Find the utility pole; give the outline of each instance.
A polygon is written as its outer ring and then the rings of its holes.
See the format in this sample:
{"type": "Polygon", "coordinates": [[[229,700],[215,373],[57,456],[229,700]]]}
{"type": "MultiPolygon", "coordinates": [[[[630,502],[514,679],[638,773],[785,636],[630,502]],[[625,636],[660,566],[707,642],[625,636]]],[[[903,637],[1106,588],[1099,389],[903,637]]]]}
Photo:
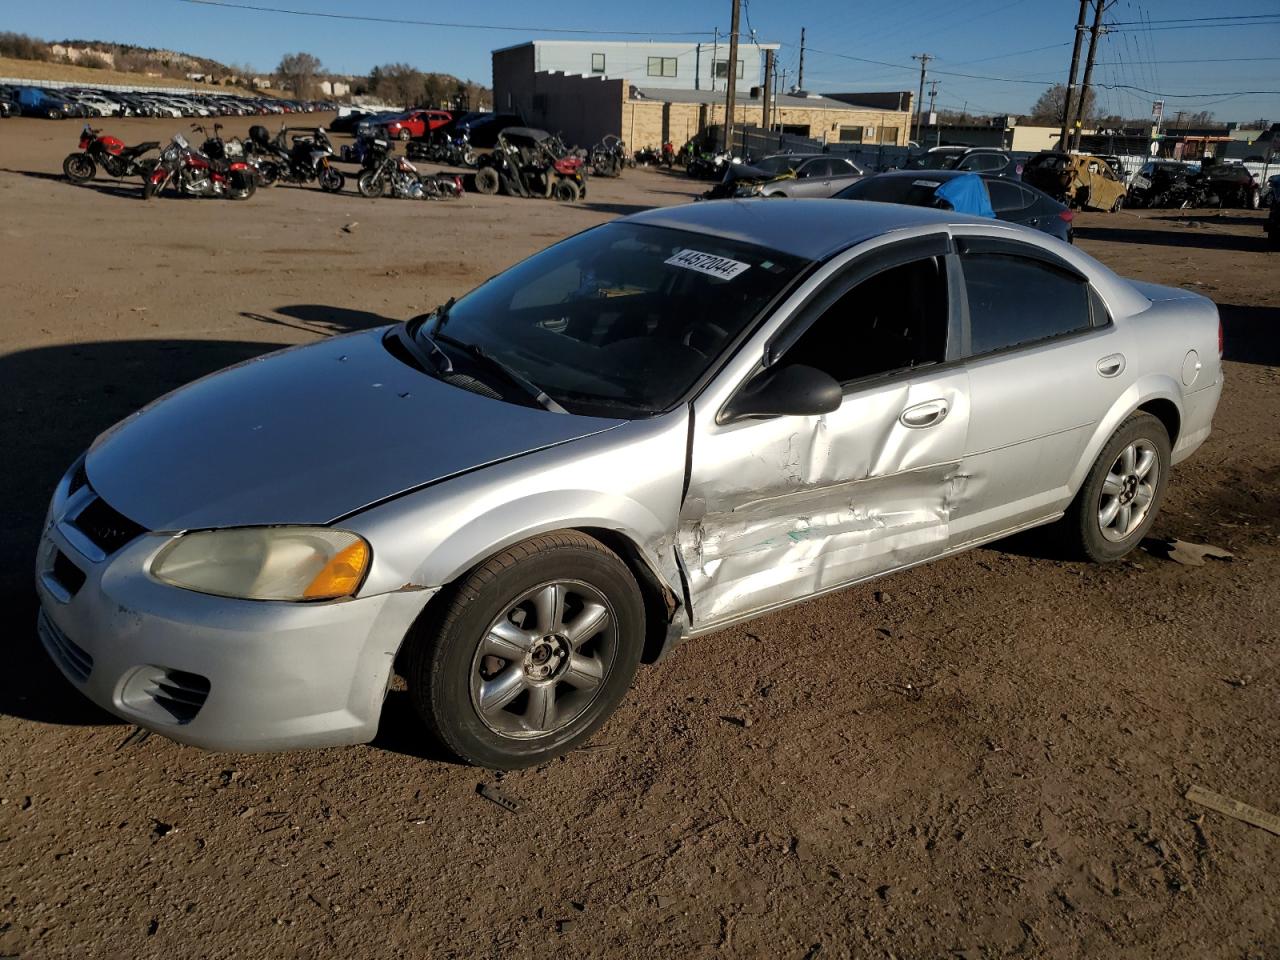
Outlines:
{"type": "Polygon", "coordinates": [[[770,128],[771,89],[774,73],[774,50],[770,48],[765,50],[764,83],[762,93],[763,100],[762,119],[762,128],[767,132],[770,128]]]}
{"type": "Polygon", "coordinates": [[[1083,80],[1075,114],[1075,125],[1073,141],[1073,150],[1079,150],[1082,134],[1083,123],[1086,118],[1086,109],[1090,93],[1091,77],[1095,60],[1099,37],[1103,30],[1101,22],[1106,0],[1095,0],[1095,11],[1090,33],[1090,40],[1083,80]]]}
{"type": "Polygon", "coordinates": [[[919,91],[915,105],[915,135],[913,139],[919,144],[920,136],[923,101],[927,64],[934,57],[926,52],[918,55],[912,55],[912,59],[918,60],[921,65],[919,91]]]}
{"type": "Polygon", "coordinates": [[[940,126],[936,120],[935,107],[939,81],[935,80],[930,82],[929,107],[929,114],[931,118],[935,118],[934,122],[936,138],[935,141],[935,146],[940,145],[940,126]]]}
{"type": "Polygon", "coordinates": [[[800,89],[804,89],[804,67],[805,45],[805,28],[802,26],[800,37],[800,47],[797,85],[800,89]]]}
{"type": "Polygon", "coordinates": [[[713,53],[711,71],[711,89],[713,92],[716,88],[715,65],[718,58],[718,25],[714,30],[713,53]]]}
{"type": "Polygon", "coordinates": [[[1080,0],[1080,7],[1077,21],[1068,81],[1065,91],[1059,143],[1059,150],[1065,153],[1068,149],[1068,125],[1070,121],[1071,113],[1072,95],[1075,87],[1080,53],[1086,21],[1089,0],[1080,0]]]}
{"type": "Polygon", "coordinates": [[[736,66],[738,51],[740,8],[742,0],[732,0],[731,27],[729,42],[729,49],[726,90],[726,114],[724,128],[724,150],[732,153],[733,145],[732,135],[735,122],[736,66]]]}

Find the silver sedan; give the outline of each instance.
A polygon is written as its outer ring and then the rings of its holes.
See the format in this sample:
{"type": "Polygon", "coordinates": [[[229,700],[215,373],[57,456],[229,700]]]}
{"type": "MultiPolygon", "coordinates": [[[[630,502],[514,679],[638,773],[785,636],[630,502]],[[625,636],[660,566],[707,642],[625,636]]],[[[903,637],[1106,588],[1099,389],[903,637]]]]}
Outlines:
{"type": "Polygon", "coordinates": [[[1220,325],[1214,304],[1195,293],[1123,280],[1079,250],[1037,232],[934,210],[840,200],[728,200],[643,212],[568,238],[431,313],[397,326],[334,338],[245,363],[168,395],[104,433],[56,487],[38,553],[39,633],[51,657],[85,696],[126,719],[204,748],[276,749],[371,740],[393,672],[404,676],[427,732],[463,759],[497,769],[537,764],[588,739],[623,697],[638,666],[683,641],[815,596],[1054,521],[1083,558],[1111,562],[1132,551],[1152,524],[1174,467],[1206,440],[1222,386],[1220,325]]]}

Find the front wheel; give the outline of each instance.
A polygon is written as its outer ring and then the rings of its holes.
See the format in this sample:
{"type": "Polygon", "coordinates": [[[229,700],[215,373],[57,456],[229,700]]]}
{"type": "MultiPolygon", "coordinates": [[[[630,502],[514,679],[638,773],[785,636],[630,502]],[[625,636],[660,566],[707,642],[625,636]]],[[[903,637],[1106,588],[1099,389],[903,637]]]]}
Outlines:
{"type": "Polygon", "coordinates": [[[1126,419],[1101,451],[1064,519],[1064,528],[1071,550],[1094,562],[1110,562],[1120,559],[1137,547],[1152,525],[1165,493],[1171,460],[1171,440],[1160,419],[1139,411],[1126,419]]]}
{"type": "Polygon", "coordinates": [[[96,174],[96,165],[93,159],[84,153],[73,153],[66,157],[63,164],[64,175],[72,182],[78,184],[83,184],[93,179],[96,174]]]}
{"type": "Polygon", "coordinates": [[[596,731],[625,695],[639,662],[645,631],[644,606],[634,577],[617,555],[595,539],[573,530],[538,536],[490,559],[457,584],[436,617],[420,625],[410,640],[407,679],[416,708],[434,736],[461,759],[491,769],[515,769],[542,763],[579,745],[596,731]]]}
{"type": "Polygon", "coordinates": [[[257,179],[260,185],[267,187],[273,186],[278,180],[281,172],[279,165],[273,162],[264,162],[257,165],[257,179]]]}
{"type": "Polygon", "coordinates": [[[359,193],[366,198],[379,198],[383,196],[384,190],[384,181],[381,175],[375,171],[366,171],[359,176],[357,184],[359,193]]]}
{"type": "Polygon", "coordinates": [[[1110,213],[1119,213],[1125,204],[1125,199],[1123,195],[1121,195],[1114,201],[1110,209],[1110,213]]]}
{"type": "Polygon", "coordinates": [[[332,167],[325,167],[321,172],[318,179],[321,189],[327,192],[336,193],[341,191],[345,183],[345,176],[339,171],[332,167]]]}

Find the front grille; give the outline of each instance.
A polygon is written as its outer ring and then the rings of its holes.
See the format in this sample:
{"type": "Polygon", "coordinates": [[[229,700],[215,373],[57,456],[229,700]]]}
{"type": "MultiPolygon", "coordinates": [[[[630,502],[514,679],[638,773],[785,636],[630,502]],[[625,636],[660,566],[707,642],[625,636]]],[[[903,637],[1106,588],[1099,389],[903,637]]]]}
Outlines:
{"type": "Polygon", "coordinates": [[[146,532],[145,528],[116,511],[99,496],[95,496],[71,521],[90,541],[107,555],[111,555],[137,537],[146,532]]]}
{"type": "Polygon", "coordinates": [[[56,551],[51,570],[51,574],[58,584],[62,586],[69,596],[74,596],[86,582],[86,574],[78,567],[64,554],[60,551],[56,551]]]}
{"type": "Polygon", "coordinates": [[[81,683],[87,682],[93,667],[93,657],[77,645],[60,630],[42,609],[38,615],[37,627],[39,636],[47,652],[63,670],[81,683]]]}

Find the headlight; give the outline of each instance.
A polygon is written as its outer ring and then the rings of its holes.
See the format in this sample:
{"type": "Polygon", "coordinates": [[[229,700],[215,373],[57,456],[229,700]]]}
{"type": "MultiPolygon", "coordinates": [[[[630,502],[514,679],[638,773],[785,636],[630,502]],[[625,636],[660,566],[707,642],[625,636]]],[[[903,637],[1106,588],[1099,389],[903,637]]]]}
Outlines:
{"type": "Polygon", "coordinates": [[[368,544],[354,533],[320,527],[261,527],[196,532],[180,536],[162,550],[153,563],[150,572],[157,579],[177,587],[213,595],[256,600],[326,600],[350,596],[360,587],[372,555],[368,544]]]}

